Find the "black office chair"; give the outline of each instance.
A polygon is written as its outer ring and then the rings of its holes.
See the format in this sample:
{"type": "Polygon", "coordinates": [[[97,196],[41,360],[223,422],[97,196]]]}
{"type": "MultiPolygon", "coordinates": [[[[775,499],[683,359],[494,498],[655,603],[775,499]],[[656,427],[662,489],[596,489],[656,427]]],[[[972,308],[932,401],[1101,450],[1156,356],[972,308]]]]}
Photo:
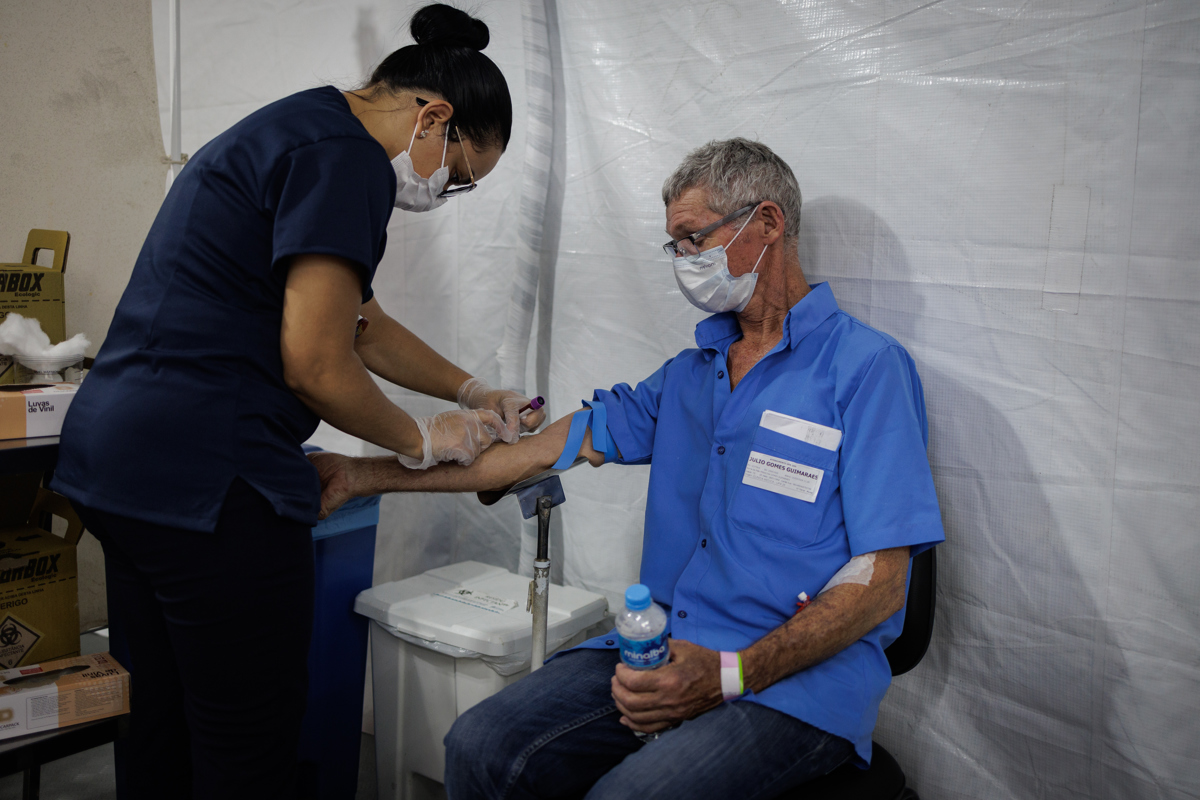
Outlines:
{"type": "MultiPolygon", "coordinates": [[[[873,742],[873,755],[869,769],[861,770],[848,762],[827,775],[790,790],[779,796],[778,800],[919,800],[917,793],[907,786],[904,773],[894,758],[878,742],[873,742]]],[[[893,676],[903,674],[917,665],[924,655],[931,639],[935,610],[936,568],[935,549],[931,548],[913,558],[905,621],[901,634],[885,651],[893,676]]]]}

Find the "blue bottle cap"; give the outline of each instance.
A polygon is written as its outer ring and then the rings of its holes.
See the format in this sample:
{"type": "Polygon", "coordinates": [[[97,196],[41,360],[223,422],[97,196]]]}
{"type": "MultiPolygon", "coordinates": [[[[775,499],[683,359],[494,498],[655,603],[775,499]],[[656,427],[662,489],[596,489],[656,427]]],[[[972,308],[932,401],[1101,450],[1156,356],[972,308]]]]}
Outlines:
{"type": "Polygon", "coordinates": [[[648,586],[639,583],[628,587],[625,594],[625,604],[627,609],[635,611],[647,609],[651,604],[651,594],[648,586]]]}

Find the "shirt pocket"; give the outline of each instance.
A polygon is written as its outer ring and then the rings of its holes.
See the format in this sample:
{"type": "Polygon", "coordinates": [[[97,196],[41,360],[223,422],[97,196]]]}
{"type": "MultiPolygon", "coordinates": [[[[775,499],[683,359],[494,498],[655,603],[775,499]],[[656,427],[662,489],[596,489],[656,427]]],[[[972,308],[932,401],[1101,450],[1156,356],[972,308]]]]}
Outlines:
{"type": "Polygon", "coordinates": [[[796,547],[809,547],[816,539],[830,501],[838,486],[838,467],[839,450],[831,451],[759,426],[740,472],[728,514],[732,527],[796,547]],[[820,484],[813,502],[783,493],[744,483],[749,460],[753,453],[808,468],[808,476],[815,470],[821,470],[820,484]]]}

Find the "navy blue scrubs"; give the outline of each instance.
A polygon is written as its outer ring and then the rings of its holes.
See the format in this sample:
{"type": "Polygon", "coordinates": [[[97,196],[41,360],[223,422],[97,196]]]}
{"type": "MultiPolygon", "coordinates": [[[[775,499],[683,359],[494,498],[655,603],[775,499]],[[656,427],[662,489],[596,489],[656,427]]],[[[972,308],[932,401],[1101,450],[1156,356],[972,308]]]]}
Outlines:
{"type": "Polygon", "coordinates": [[[134,690],[132,733],[118,758],[122,796],[272,796],[294,778],[294,744],[304,697],[304,666],[312,615],[310,528],[319,508],[319,479],[300,448],[319,420],[285,385],[279,341],[289,258],[303,253],[345,257],[361,272],[364,302],[384,250],[396,178],[384,149],[356,119],[341,91],[326,87],[291,95],[247,117],[201,149],[178,175],[151,228],[99,354],[66,418],[53,488],[68,496],[105,547],[114,653],[130,661],[134,690]],[[249,693],[239,663],[264,670],[249,693]]]}
{"type": "Polygon", "coordinates": [[[147,237],[103,345],[65,423],[55,488],[85,506],[148,521],[200,531],[213,531],[227,488],[239,476],[265,496],[280,516],[315,525],[319,493],[318,479],[300,449],[319,421],[285,385],[279,346],[288,257],[306,253],[327,254],[350,259],[362,272],[364,302],[371,297],[370,282],[384,250],[396,179],[384,149],[361,125],[338,89],[326,87],[290,96],[251,115],[202,148],[179,174],[147,237]]]}

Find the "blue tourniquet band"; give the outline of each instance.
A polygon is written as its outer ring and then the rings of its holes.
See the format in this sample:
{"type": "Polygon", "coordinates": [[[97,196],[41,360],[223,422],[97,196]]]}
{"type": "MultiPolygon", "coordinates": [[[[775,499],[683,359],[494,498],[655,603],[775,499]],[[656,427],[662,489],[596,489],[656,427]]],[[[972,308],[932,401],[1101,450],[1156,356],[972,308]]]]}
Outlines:
{"type": "Polygon", "coordinates": [[[618,456],[616,445],[607,427],[607,414],[606,407],[603,402],[584,400],[585,404],[592,408],[593,414],[591,423],[592,435],[592,445],[594,450],[605,453],[605,463],[614,462],[618,456]]]}
{"type": "Polygon", "coordinates": [[[592,416],[592,409],[586,411],[578,412],[573,416],[564,448],[558,460],[551,468],[557,470],[566,470],[572,466],[582,445],[585,434],[592,416]]]}
{"type": "Polygon", "coordinates": [[[565,470],[571,467],[578,455],[588,428],[592,428],[592,446],[594,450],[605,453],[605,463],[616,461],[618,454],[617,447],[608,430],[606,409],[602,401],[583,401],[588,408],[575,414],[572,419],[564,449],[552,469],[565,470]]]}
{"type": "Polygon", "coordinates": [[[604,452],[607,440],[607,415],[606,408],[601,403],[584,400],[584,404],[592,409],[591,420],[589,426],[592,430],[592,449],[598,452],[604,452]]]}

